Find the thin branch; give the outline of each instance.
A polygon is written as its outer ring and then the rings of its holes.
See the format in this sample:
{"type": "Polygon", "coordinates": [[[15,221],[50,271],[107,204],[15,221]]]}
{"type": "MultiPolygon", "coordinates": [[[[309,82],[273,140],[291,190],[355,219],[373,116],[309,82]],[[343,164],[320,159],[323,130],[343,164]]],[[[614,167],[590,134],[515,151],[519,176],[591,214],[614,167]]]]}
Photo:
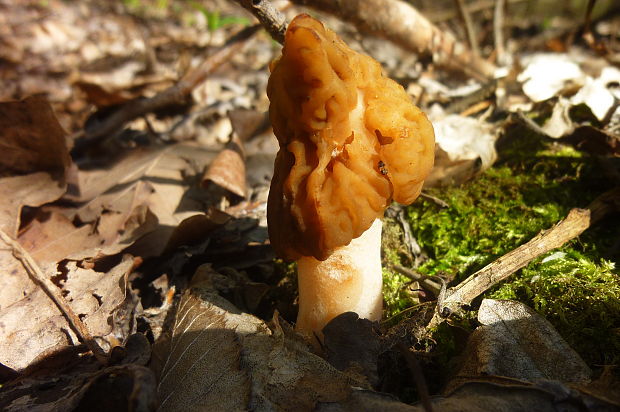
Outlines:
{"type": "Polygon", "coordinates": [[[76,140],[76,144],[73,150],[73,154],[79,153],[92,144],[108,137],[119,131],[129,122],[137,118],[153,112],[172,104],[183,103],[188,95],[212,73],[219,67],[239,52],[251,37],[260,30],[262,26],[258,24],[244,29],[231,38],[227,43],[204,60],[202,64],[190,72],[176,84],[150,98],[133,100],[125,104],[102,123],[98,125],[96,129],[87,131],[82,139],[76,140]]]}
{"type": "Polygon", "coordinates": [[[447,294],[427,328],[433,328],[442,322],[442,318],[459,311],[464,307],[468,305],[477,297],[499,282],[505,279],[518,270],[524,267],[536,258],[558,247],[575,238],[588,228],[613,211],[620,210],[620,187],[616,187],[598,197],[585,209],[576,208],[571,209],[567,217],[548,230],[542,232],[528,242],[513,250],[470,276],[454,288],[448,289],[447,294]]]}
{"type": "Polygon", "coordinates": [[[436,283],[436,279],[444,283],[443,279],[436,277],[432,277],[424,275],[420,273],[404,267],[400,265],[392,265],[391,268],[397,272],[405,276],[414,281],[418,281],[421,287],[428,291],[430,291],[435,297],[439,297],[443,285],[436,283]]]}
{"type": "Polygon", "coordinates": [[[404,208],[400,208],[397,213],[397,218],[402,228],[403,232],[404,241],[410,254],[413,259],[414,263],[414,268],[419,266],[422,250],[420,246],[415,238],[412,233],[411,227],[409,223],[406,219],[404,215],[404,208]]]}
{"type": "Polygon", "coordinates": [[[406,49],[422,54],[431,56],[436,64],[454,70],[463,72],[482,81],[493,79],[496,66],[483,59],[474,55],[467,46],[459,42],[449,33],[442,31],[412,6],[404,1],[394,0],[388,2],[383,0],[290,0],[294,3],[310,7],[333,14],[352,23],[361,31],[369,32],[388,39],[406,49]]]}
{"type": "Polygon", "coordinates": [[[271,37],[279,43],[284,44],[284,38],[287,26],[287,22],[285,16],[271,3],[267,0],[235,0],[236,2],[249,11],[256,17],[264,28],[270,33],[271,37]]]}
{"type": "Polygon", "coordinates": [[[477,57],[480,57],[480,52],[473,23],[471,17],[464,0],[454,0],[456,3],[462,20],[465,26],[467,38],[473,55],[477,57]]]}
{"type": "Polygon", "coordinates": [[[591,36],[591,20],[592,12],[596,2],[596,0],[588,0],[584,24],[584,33],[590,33],[591,36]]]}
{"type": "Polygon", "coordinates": [[[420,193],[419,197],[421,197],[429,200],[433,202],[442,208],[447,208],[450,206],[445,201],[437,197],[431,195],[423,191],[423,192],[420,193]]]}
{"type": "Polygon", "coordinates": [[[494,11],[493,30],[494,28],[494,39],[495,49],[497,57],[497,62],[502,65],[506,64],[506,54],[504,44],[504,37],[503,33],[504,27],[504,12],[506,5],[505,0],[496,0],[494,11]]]}
{"type": "MultiPolygon", "coordinates": [[[[598,54],[602,56],[606,56],[609,55],[609,50],[605,43],[597,40],[594,35],[592,31],[592,12],[596,4],[596,0],[589,0],[587,5],[585,18],[583,28],[582,37],[588,45],[590,47],[598,54]]],[[[612,36],[613,39],[616,36],[612,36]]]]}
{"type": "MultiPolygon", "coordinates": [[[[447,8],[428,13],[428,17],[432,22],[437,23],[443,22],[451,19],[455,18],[458,12],[451,8],[447,8]]],[[[468,9],[471,14],[474,14],[486,10],[493,8],[496,3],[496,0],[478,0],[468,4],[468,9]]],[[[508,4],[514,4],[528,2],[532,0],[508,0],[508,4]]]]}
{"type": "Polygon", "coordinates": [[[98,361],[102,364],[107,364],[107,357],[105,353],[99,346],[86,327],[66,301],[59,290],[47,276],[46,277],[36,262],[26,250],[21,245],[2,230],[0,228],[0,237],[4,243],[10,247],[15,258],[19,260],[28,274],[35,283],[40,286],[57,307],[66,319],[69,325],[83,343],[91,350],[98,361]]]}

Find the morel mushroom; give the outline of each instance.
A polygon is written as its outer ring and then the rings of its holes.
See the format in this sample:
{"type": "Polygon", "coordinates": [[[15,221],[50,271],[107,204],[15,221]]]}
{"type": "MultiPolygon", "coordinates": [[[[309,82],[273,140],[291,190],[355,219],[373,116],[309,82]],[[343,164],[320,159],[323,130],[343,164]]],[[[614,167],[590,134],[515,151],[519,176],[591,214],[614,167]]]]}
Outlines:
{"type": "Polygon", "coordinates": [[[275,161],[275,169],[268,200],[268,222],[271,244],[280,257],[298,262],[299,312],[296,328],[303,335],[321,337],[321,329],[335,316],[348,311],[356,312],[361,318],[380,320],[382,307],[382,278],[380,258],[381,216],[392,200],[405,204],[413,202],[419,194],[424,180],[432,167],[434,151],[433,127],[424,114],[416,107],[402,87],[392,80],[383,76],[378,62],[349,48],[336,34],[308,15],[301,14],[288,25],[282,56],[272,63],[267,91],[270,101],[270,117],[280,148],[275,161]]]}

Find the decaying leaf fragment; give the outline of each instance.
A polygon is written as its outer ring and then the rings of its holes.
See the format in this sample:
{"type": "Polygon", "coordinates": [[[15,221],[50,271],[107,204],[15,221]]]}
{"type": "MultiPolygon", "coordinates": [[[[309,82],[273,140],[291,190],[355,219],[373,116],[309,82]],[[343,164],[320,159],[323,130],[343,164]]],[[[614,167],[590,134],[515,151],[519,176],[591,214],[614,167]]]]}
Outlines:
{"type": "Polygon", "coordinates": [[[0,398],[0,410],[16,412],[39,411],[104,410],[116,411],[125,410],[141,411],[145,412],[155,410],[156,406],[156,384],[154,375],[151,370],[144,366],[135,364],[122,364],[108,367],[99,371],[90,371],[61,374],[53,377],[29,378],[14,381],[4,386],[0,398]]]}
{"type": "Polygon", "coordinates": [[[15,238],[20,225],[20,216],[22,208],[25,206],[37,207],[49,202],[55,201],[65,193],[65,185],[55,180],[51,175],[46,172],[37,172],[26,175],[13,176],[0,178],[0,229],[4,230],[11,237],[15,238]]]}
{"type": "MultiPolygon", "coordinates": [[[[213,410],[298,411],[312,410],[325,411],[401,411],[424,412],[423,405],[406,405],[390,395],[360,388],[359,383],[339,372],[322,359],[308,352],[306,346],[287,336],[277,325],[272,331],[260,320],[239,310],[217,294],[215,282],[218,275],[205,265],[199,269],[190,289],[181,297],[171,334],[156,343],[151,366],[159,376],[160,411],[209,411],[213,410]]],[[[554,411],[577,404],[585,405],[583,410],[615,410],[616,405],[608,399],[572,388],[560,382],[542,379],[534,383],[511,378],[486,376],[478,378],[457,379],[445,395],[433,397],[432,402],[437,411],[499,411],[514,412],[526,410],[554,411]]]]}
{"type": "Polygon", "coordinates": [[[237,197],[241,199],[245,198],[246,194],[246,176],[245,155],[242,141],[237,136],[233,136],[226,146],[213,160],[203,176],[202,182],[202,186],[207,188],[212,184],[216,185],[237,197]]]}
{"type": "Polygon", "coordinates": [[[6,102],[0,103],[0,152],[2,156],[0,160],[0,171],[3,172],[7,170],[19,173],[26,173],[37,171],[63,172],[71,163],[65,137],[66,133],[60,125],[51,107],[45,98],[41,96],[34,96],[20,101],[6,102]]]}
{"type": "Polygon", "coordinates": [[[491,125],[481,120],[459,115],[450,115],[436,119],[432,119],[436,137],[435,165],[425,182],[425,186],[438,186],[463,183],[492,166],[497,157],[495,146],[496,135],[492,129],[491,125]]]}
{"type": "Polygon", "coordinates": [[[78,251],[83,251],[98,246],[102,243],[91,225],[84,225],[77,227],[67,216],[55,211],[39,214],[20,231],[18,241],[40,265],[58,262],[78,251]]]}
{"type": "MultiPolygon", "coordinates": [[[[38,358],[54,352],[66,346],[78,343],[77,338],[67,324],[65,319],[50,298],[39,288],[34,286],[25,271],[18,271],[14,275],[26,289],[13,289],[11,294],[3,293],[0,303],[0,363],[19,371],[25,368],[38,358]]],[[[82,315],[91,335],[105,338],[112,330],[112,317],[125,298],[126,288],[126,278],[133,265],[133,258],[128,257],[105,274],[89,269],[79,268],[74,261],[67,264],[66,280],[57,280],[66,295],[66,299],[76,314],[82,315]]],[[[14,265],[17,270],[20,266],[14,265]]]]}
{"type": "Polygon", "coordinates": [[[21,101],[0,102],[0,174],[4,177],[0,177],[0,228],[15,239],[20,225],[20,214],[23,206],[37,207],[60,198],[65,191],[65,171],[69,168],[71,161],[65,138],[66,133],[60,125],[50,105],[44,97],[34,96],[21,101]]]}
{"type": "Polygon", "coordinates": [[[478,319],[481,324],[471,335],[465,355],[466,360],[458,374],[465,376],[490,375],[505,376],[532,382],[541,379],[549,379],[565,382],[588,382],[591,375],[590,369],[574,350],[566,343],[549,322],[525,305],[515,301],[484,299],[478,313],[478,319]]]}
{"type": "MultiPolygon", "coordinates": [[[[464,383],[453,390],[446,396],[437,396],[432,398],[433,410],[444,412],[486,412],[490,411],[499,412],[518,412],[529,411],[546,412],[569,411],[610,411],[617,411],[620,405],[604,398],[595,396],[586,392],[577,391],[559,382],[543,380],[535,384],[514,380],[498,378],[483,378],[464,383]]],[[[378,411],[401,412],[424,412],[428,411],[420,404],[410,405],[401,402],[389,395],[359,388],[355,388],[350,396],[345,402],[335,403],[320,403],[315,410],[323,412],[374,412],[378,411]]]]}
{"type": "Polygon", "coordinates": [[[164,250],[173,230],[186,218],[202,214],[204,210],[204,191],[196,190],[192,187],[194,178],[214,156],[212,151],[194,144],[179,144],[170,146],[135,150],[109,163],[107,167],[95,170],[80,170],[77,175],[75,188],[62,199],[84,205],[73,211],[80,222],[91,225],[99,237],[101,242],[97,247],[80,254],[72,254],[71,259],[79,259],[99,254],[108,255],[117,253],[129,246],[138,243],[142,258],[156,256],[164,250]]]}
{"type": "Polygon", "coordinates": [[[155,344],[153,366],[160,380],[158,391],[161,401],[160,409],[168,411],[203,410],[312,410],[318,402],[337,402],[345,399],[350,391],[351,380],[320,358],[308,352],[305,344],[285,337],[281,329],[271,331],[264,322],[249,314],[242,313],[214,290],[211,278],[214,272],[204,265],[180,300],[171,334],[155,344]]]}

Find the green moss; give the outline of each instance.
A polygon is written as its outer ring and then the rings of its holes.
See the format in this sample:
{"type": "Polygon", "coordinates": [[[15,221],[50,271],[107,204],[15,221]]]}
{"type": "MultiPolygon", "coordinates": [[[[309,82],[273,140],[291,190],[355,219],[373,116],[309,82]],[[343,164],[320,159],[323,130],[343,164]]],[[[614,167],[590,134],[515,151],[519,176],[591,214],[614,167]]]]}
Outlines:
{"type": "Polygon", "coordinates": [[[614,263],[604,260],[597,263],[569,246],[538,259],[523,270],[521,274],[512,281],[501,286],[489,296],[500,299],[513,299],[526,303],[551,321],[563,337],[591,364],[611,364],[620,362],[620,276],[614,272],[614,263]]]}
{"type": "Polygon", "coordinates": [[[410,298],[404,291],[405,287],[411,281],[406,277],[390,269],[394,265],[401,265],[409,260],[404,245],[402,229],[394,219],[390,218],[383,218],[382,241],[382,264],[384,308],[382,319],[390,318],[417,303],[410,298]]]}
{"type": "Polygon", "coordinates": [[[407,277],[384,267],[383,270],[383,285],[384,311],[383,319],[390,318],[418,303],[406,292],[406,287],[411,281],[407,277]]]}
{"type": "Polygon", "coordinates": [[[410,260],[405,245],[402,229],[397,221],[391,218],[383,218],[382,239],[382,254],[384,266],[389,265],[400,265],[404,264],[410,260]]]}
{"type": "MultiPolygon", "coordinates": [[[[584,207],[612,185],[602,177],[603,172],[594,159],[571,148],[552,143],[543,143],[538,136],[525,134],[502,148],[500,161],[481,176],[462,186],[428,190],[428,193],[445,201],[449,207],[443,207],[425,198],[418,199],[407,211],[414,235],[429,257],[417,270],[428,275],[444,274],[453,277],[453,285],[558,222],[574,207],[584,207]]],[[[562,249],[563,257],[549,261],[538,259],[511,277],[497,289],[486,294],[491,297],[514,298],[531,306],[549,319],[568,342],[591,364],[618,363],[620,359],[620,331],[619,278],[611,262],[604,259],[617,235],[614,231],[620,224],[612,218],[589,229],[577,239],[567,243],[562,249]]],[[[405,309],[395,292],[400,282],[384,272],[390,295],[390,308],[405,309]]]]}

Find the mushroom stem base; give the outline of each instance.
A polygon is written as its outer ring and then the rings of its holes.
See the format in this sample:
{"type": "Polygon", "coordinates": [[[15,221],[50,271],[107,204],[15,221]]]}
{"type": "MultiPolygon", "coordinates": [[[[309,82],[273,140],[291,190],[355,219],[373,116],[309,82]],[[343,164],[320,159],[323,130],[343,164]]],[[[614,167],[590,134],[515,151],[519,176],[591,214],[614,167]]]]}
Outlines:
{"type": "Polygon", "coordinates": [[[382,222],[377,218],[370,228],[359,237],[352,240],[349,245],[337,249],[324,262],[311,257],[303,257],[298,260],[299,312],[296,327],[297,331],[309,338],[315,336],[322,340],[322,329],[331,319],[345,312],[356,312],[361,319],[380,320],[382,311],[382,275],[380,255],[382,222]]]}

